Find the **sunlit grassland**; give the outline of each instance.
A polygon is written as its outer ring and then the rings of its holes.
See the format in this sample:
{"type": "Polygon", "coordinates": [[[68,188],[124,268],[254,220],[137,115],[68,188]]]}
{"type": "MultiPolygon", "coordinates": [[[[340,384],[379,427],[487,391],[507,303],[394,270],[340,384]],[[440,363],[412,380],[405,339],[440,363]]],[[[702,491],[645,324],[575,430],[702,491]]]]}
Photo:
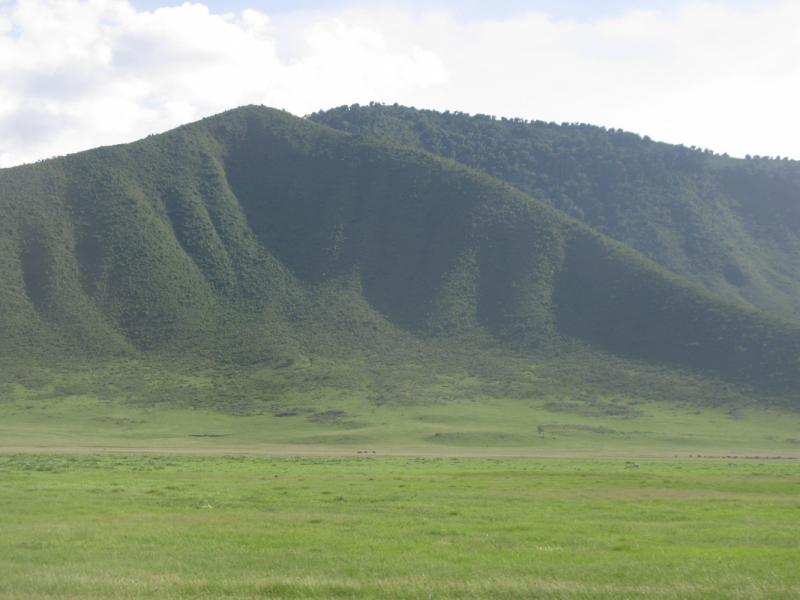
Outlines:
{"type": "Polygon", "coordinates": [[[304,413],[283,418],[272,415],[232,416],[209,410],[158,408],[149,409],[98,402],[91,399],[73,398],[45,407],[3,411],[0,423],[0,450],[49,449],[103,451],[282,452],[307,454],[373,452],[384,454],[487,455],[646,457],[728,457],[795,458],[800,456],[798,415],[777,410],[752,410],[734,418],[721,410],[652,403],[642,406],[644,415],[627,419],[550,412],[547,401],[527,402],[501,401],[463,402],[455,416],[442,407],[373,408],[354,401],[339,401],[334,405],[359,419],[360,423],[314,422],[304,413]]]}
{"type": "Polygon", "coordinates": [[[0,454],[0,594],[3,598],[112,597],[165,597],[539,598],[796,598],[800,593],[800,464],[772,461],[705,461],[494,458],[223,456],[97,454],[0,454]]]}
{"type": "Polygon", "coordinates": [[[500,384],[465,375],[426,375],[415,382],[413,368],[406,368],[388,385],[359,379],[340,365],[327,371],[307,361],[301,368],[255,369],[249,371],[215,367],[182,373],[131,363],[83,371],[39,371],[37,376],[0,388],[0,450],[52,450],[203,452],[253,452],[307,454],[372,452],[390,454],[651,457],[800,457],[800,416],[796,411],[752,401],[719,400],[712,394],[685,400],[678,389],[672,398],[654,399],[648,388],[637,394],[635,384],[619,393],[591,393],[581,382],[551,387],[546,394],[537,396],[505,391],[500,384]]]}

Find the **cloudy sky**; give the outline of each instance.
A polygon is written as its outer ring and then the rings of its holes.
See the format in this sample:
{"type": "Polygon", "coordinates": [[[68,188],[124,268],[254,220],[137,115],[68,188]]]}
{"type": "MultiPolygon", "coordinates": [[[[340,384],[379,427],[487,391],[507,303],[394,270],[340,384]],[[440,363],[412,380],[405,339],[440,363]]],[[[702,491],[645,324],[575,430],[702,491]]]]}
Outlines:
{"type": "Polygon", "coordinates": [[[299,116],[334,106],[372,101],[559,122],[582,122],[621,128],[657,139],[742,156],[748,154],[800,157],[800,0],[665,1],[661,0],[543,0],[496,2],[469,0],[244,0],[183,3],[160,0],[0,0],[0,168],[103,145],[127,142],[241,105],[255,103],[286,109],[299,116]]]}

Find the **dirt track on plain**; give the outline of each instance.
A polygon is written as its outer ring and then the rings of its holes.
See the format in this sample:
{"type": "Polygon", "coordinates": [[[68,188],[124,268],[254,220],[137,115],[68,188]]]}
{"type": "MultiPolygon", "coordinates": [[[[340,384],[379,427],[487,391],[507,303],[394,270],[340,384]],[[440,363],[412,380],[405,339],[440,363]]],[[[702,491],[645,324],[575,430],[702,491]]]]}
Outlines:
{"type": "Polygon", "coordinates": [[[22,453],[41,454],[179,454],[219,456],[231,455],[278,456],[321,456],[376,457],[463,458],[515,458],[538,459],[592,459],[615,460],[674,460],[701,461],[765,461],[798,462],[799,457],[769,456],[736,457],[726,456],[697,456],[632,454],[628,455],[569,454],[565,453],[509,453],[462,451],[464,452],[396,451],[319,450],[315,451],[296,448],[264,449],[252,448],[172,448],[162,447],[109,448],[72,446],[60,447],[30,446],[0,446],[0,454],[22,453]]]}

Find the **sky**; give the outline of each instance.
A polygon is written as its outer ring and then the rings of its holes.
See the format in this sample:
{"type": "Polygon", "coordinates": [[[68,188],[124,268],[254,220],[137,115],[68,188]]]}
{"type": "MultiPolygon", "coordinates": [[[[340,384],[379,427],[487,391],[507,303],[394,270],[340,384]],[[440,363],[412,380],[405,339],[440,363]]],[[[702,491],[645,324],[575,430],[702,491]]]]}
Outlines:
{"type": "Polygon", "coordinates": [[[742,158],[745,154],[800,158],[800,0],[665,1],[661,0],[542,0],[494,2],[471,0],[243,0],[184,3],[160,0],[0,0],[0,167],[8,167],[104,145],[125,143],[242,105],[261,104],[287,110],[298,116],[345,104],[376,102],[546,121],[586,123],[624,129],[662,141],[700,147],[742,158]]]}

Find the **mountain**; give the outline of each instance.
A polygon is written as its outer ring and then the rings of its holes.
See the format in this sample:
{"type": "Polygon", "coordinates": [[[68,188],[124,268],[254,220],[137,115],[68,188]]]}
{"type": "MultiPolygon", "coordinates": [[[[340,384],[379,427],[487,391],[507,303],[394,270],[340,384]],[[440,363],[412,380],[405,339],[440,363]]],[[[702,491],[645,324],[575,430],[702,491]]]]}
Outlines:
{"type": "Polygon", "coordinates": [[[490,174],[570,215],[602,233],[628,245],[670,271],[733,300],[795,320],[800,320],[800,162],[757,157],[735,159],[706,150],[660,143],[625,131],[574,123],[550,123],[425,110],[374,104],[345,106],[309,115],[310,120],[347,132],[361,134],[435,153],[490,174]]]}
{"type": "MultiPolygon", "coordinates": [[[[495,178],[432,154],[342,132],[272,109],[251,106],[233,110],[132,144],[103,148],[0,171],[0,359],[9,364],[171,357],[239,364],[289,364],[299,356],[332,360],[469,369],[479,354],[489,360],[558,361],[561,366],[602,358],[661,368],[793,397],[800,382],[800,325],[729,301],[668,272],[640,254],[495,178]]],[[[329,381],[314,385],[348,385],[329,381]]]]}

